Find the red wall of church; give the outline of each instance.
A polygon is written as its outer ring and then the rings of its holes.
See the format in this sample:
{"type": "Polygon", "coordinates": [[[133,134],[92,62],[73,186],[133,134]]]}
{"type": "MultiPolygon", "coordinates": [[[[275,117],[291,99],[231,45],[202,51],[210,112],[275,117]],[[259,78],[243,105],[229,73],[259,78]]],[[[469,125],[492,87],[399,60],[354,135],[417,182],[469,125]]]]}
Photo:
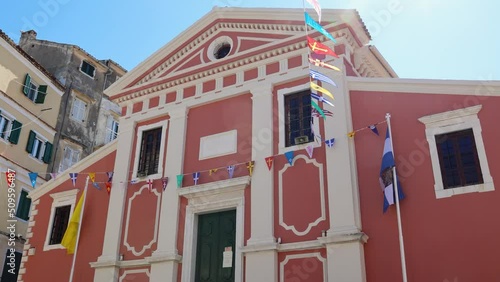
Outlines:
{"type": "MultiPolygon", "coordinates": [[[[494,281],[500,277],[500,269],[497,262],[500,246],[494,239],[500,236],[500,227],[491,216],[500,214],[500,191],[456,195],[448,198],[436,199],[434,188],[434,179],[425,132],[425,126],[416,119],[424,116],[482,104],[483,108],[478,115],[482,128],[482,134],[490,171],[494,181],[500,179],[500,146],[498,146],[498,111],[500,104],[500,97],[482,97],[474,96],[372,92],[352,91],[351,96],[354,129],[362,128],[385,119],[385,113],[389,112],[393,116],[391,121],[396,163],[406,198],[401,203],[402,221],[409,281],[494,281]]],[[[365,246],[367,281],[374,282],[401,281],[401,269],[399,253],[398,234],[395,207],[390,207],[386,214],[382,213],[383,197],[378,178],[386,128],[386,124],[379,125],[380,136],[376,136],[369,129],[357,133],[355,139],[363,229],[370,238],[365,246]]]]}
{"type": "MultiPolygon", "coordinates": [[[[313,157],[318,163],[323,165],[323,179],[319,178],[318,168],[311,163],[307,164],[305,160],[301,159],[296,161],[294,165],[283,172],[283,220],[286,225],[291,226],[293,225],[298,232],[303,232],[304,234],[300,236],[280,225],[279,217],[280,213],[279,198],[279,173],[288,162],[284,155],[278,155],[279,150],[278,146],[279,138],[279,123],[284,121],[279,121],[278,98],[278,90],[289,88],[305,84],[309,82],[309,78],[306,78],[278,85],[276,85],[273,91],[274,131],[274,154],[276,155],[272,169],[272,173],[274,173],[274,206],[275,238],[281,238],[281,243],[288,243],[315,240],[322,235],[322,231],[329,230],[328,203],[328,184],[326,178],[327,165],[326,167],[325,144],[313,150],[313,157]],[[307,232],[309,224],[314,223],[321,215],[320,188],[319,190],[320,181],[322,181],[324,186],[325,208],[325,218],[315,225],[307,232]]],[[[324,121],[318,118],[320,131],[316,133],[324,138],[324,121]]],[[[295,157],[302,155],[309,159],[308,153],[304,150],[299,150],[294,152],[295,157]]]]}
{"type": "MultiPolygon", "coordinates": [[[[112,152],[87,168],[80,172],[75,187],[82,190],[85,185],[85,180],[89,172],[96,172],[96,182],[100,182],[99,184],[102,190],[97,190],[89,182],[88,192],[81,227],[81,231],[78,251],[78,258],[76,262],[75,272],[73,281],[80,282],[93,281],[94,272],[88,262],[95,262],[101,254],[103,242],[108,209],[109,197],[104,184],[107,180],[106,174],[101,172],[111,171],[114,166],[116,152],[112,152]]],[[[27,270],[23,277],[23,281],[30,282],[36,282],[40,281],[40,277],[46,277],[50,273],[51,281],[67,281],[69,278],[73,256],[66,253],[66,249],[60,249],[44,251],[43,249],[49,223],[50,219],[51,208],[53,200],[49,195],[74,189],[71,180],[67,180],[56,188],[41,197],[37,206],[38,214],[34,216],[35,224],[32,229],[34,236],[29,242],[32,248],[35,248],[35,255],[29,256],[25,266],[27,270]]],[[[80,190],[76,199],[77,203],[82,194],[80,190]]]]}

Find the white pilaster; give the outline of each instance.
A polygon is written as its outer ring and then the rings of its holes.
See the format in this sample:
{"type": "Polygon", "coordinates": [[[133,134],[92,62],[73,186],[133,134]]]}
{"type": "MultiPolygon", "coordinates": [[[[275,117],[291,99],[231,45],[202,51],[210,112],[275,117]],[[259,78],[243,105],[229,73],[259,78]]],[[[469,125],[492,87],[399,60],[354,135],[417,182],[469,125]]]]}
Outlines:
{"type": "MultiPolygon", "coordinates": [[[[246,254],[246,282],[277,281],[277,260],[276,241],[274,235],[274,222],[273,218],[274,210],[274,184],[273,173],[268,172],[267,164],[255,165],[252,178],[251,191],[251,237],[247,243],[247,247],[256,251],[248,251],[246,254]]],[[[265,158],[273,155],[273,97],[271,84],[265,84],[257,88],[251,90],[253,103],[252,112],[252,160],[264,160],[265,158]]]]}
{"type": "MultiPolygon", "coordinates": [[[[349,92],[346,82],[344,73],[322,69],[319,71],[336,81],[338,89],[324,82],[322,86],[328,89],[335,95],[334,108],[325,105],[325,108],[334,112],[334,116],[325,119],[325,139],[335,138],[335,144],[333,148],[326,148],[326,155],[330,228],[327,233],[327,237],[320,240],[327,246],[328,276],[328,281],[366,281],[364,277],[365,269],[364,264],[363,245],[367,238],[361,231],[361,225],[358,187],[354,147],[354,143],[346,134],[352,130],[352,119],[349,92]]],[[[335,65],[343,70],[342,60],[337,60],[335,65]]]]}
{"type": "Polygon", "coordinates": [[[134,121],[122,119],[120,124],[117,151],[115,161],[113,181],[112,186],[107,216],[102,254],[98,259],[94,279],[95,282],[114,281],[118,281],[119,273],[119,269],[117,265],[122,228],[128,177],[128,173],[130,169],[132,146],[135,132],[134,127],[134,121]]]}
{"type": "Polygon", "coordinates": [[[168,135],[168,142],[166,156],[164,175],[168,177],[168,184],[165,191],[163,192],[162,199],[159,230],[159,239],[157,249],[148,260],[151,264],[151,270],[150,281],[177,281],[177,274],[178,264],[181,259],[176,248],[177,242],[179,214],[179,197],[177,191],[177,187],[176,176],[182,173],[184,154],[184,149],[187,120],[187,110],[185,106],[169,112],[170,117],[168,135]]]}

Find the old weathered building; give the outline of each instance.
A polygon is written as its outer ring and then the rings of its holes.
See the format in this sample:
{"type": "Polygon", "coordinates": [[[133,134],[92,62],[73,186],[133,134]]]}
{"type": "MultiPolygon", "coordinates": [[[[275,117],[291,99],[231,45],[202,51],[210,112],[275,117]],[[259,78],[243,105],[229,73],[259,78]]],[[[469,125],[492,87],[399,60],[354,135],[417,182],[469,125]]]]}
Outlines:
{"type": "Polygon", "coordinates": [[[57,124],[57,134],[55,140],[56,147],[54,151],[54,162],[48,168],[48,172],[62,172],[103,145],[116,138],[120,108],[103,93],[105,89],[125,74],[126,70],[112,60],[99,60],[76,45],[60,43],[37,39],[35,30],[22,32],[19,43],[20,47],[44,67],[65,86],[66,91],[63,97],[57,124]]]}

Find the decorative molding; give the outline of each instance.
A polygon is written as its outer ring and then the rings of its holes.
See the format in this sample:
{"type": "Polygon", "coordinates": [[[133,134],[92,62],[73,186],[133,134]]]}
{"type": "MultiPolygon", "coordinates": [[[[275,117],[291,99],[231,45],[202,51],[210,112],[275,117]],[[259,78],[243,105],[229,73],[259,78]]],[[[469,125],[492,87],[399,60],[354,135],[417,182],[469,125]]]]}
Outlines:
{"type": "Polygon", "coordinates": [[[279,171],[278,176],[279,187],[278,188],[279,208],[278,206],[279,214],[279,224],[286,230],[292,231],[295,235],[299,236],[303,236],[309,233],[312,228],[316,226],[322,221],[326,220],[325,195],[324,183],[323,172],[323,165],[319,163],[314,159],[310,159],[304,155],[298,155],[294,157],[292,164],[286,163],[284,167],[279,171]],[[284,211],[283,188],[283,176],[284,172],[294,164],[299,158],[305,160],[306,164],[312,164],[318,168],[319,176],[320,202],[321,216],[317,218],[314,222],[310,222],[308,226],[305,230],[301,231],[297,230],[294,225],[289,225],[283,221],[284,211]]]}
{"type": "Polygon", "coordinates": [[[291,260],[295,259],[314,258],[316,258],[322,263],[323,267],[323,281],[328,281],[327,279],[326,258],[323,258],[319,252],[313,252],[315,253],[298,254],[285,256],[285,260],[280,263],[280,282],[285,282],[285,273],[284,269],[286,264],[291,260]]]}
{"type": "MultiPolygon", "coordinates": [[[[248,66],[253,63],[252,67],[261,65],[264,60],[273,58],[290,53],[294,51],[303,51],[307,46],[306,41],[292,42],[304,35],[298,35],[290,39],[291,43],[256,55],[248,56],[241,56],[241,58],[227,63],[228,64],[214,66],[212,69],[206,70],[200,72],[192,73],[196,69],[189,71],[193,74],[188,74],[179,78],[167,81],[157,85],[153,85],[143,89],[137,90],[116,99],[116,102],[121,103],[143,96],[167,89],[178,88],[185,88],[193,85],[195,81],[199,81],[206,77],[215,75],[235,69],[239,69],[243,66],[248,66]]],[[[332,35],[339,39],[340,32],[344,29],[332,32],[332,35]]],[[[319,41],[327,41],[324,36],[318,37],[319,41]]],[[[283,61],[286,66],[288,57],[283,61]]],[[[137,85],[130,88],[142,88],[137,85]]],[[[287,65],[285,70],[280,69],[281,72],[288,70],[287,65]]],[[[174,73],[179,75],[183,73],[182,72],[174,73]]],[[[232,74],[237,74],[237,72],[233,72],[232,74]]],[[[169,79],[163,77],[160,79],[169,79]]]]}
{"type": "Polygon", "coordinates": [[[436,123],[446,121],[448,124],[450,119],[463,118],[467,116],[477,115],[482,108],[482,104],[470,107],[441,113],[425,116],[417,119],[427,127],[439,127],[440,125],[436,123]]]}
{"type": "MultiPolygon", "coordinates": [[[[119,282],[126,281],[128,281],[128,279],[126,279],[126,276],[130,274],[134,274],[145,273],[148,277],[148,278],[150,277],[150,273],[149,269],[135,269],[131,270],[125,270],[121,276],[119,278],[119,282]]],[[[133,281],[133,278],[132,279],[133,281]]]]}
{"type": "Polygon", "coordinates": [[[251,176],[245,176],[241,177],[235,178],[203,184],[185,187],[178,189],[178,194],[188,199],[197,198],[203,196],[215,195],[225,193],[229,190],[230,191],[237,191],[245,189],[249,185],[251,181],[251,176]]]}
{"type": "MultiPolygon", "coordinates": [[[[160,203],[161,195],[155,188],[151,191],[157,196],[156,210],[154,230],[153,237],[151,241],[146,245],[144,245],[140,251],[136,251],[135,247],[131,246],[128,241],[129,228],[129,224],[132,207],[133,200],[145,190],[148,190],[148,185],[144,185],[137,191],[129,198],[125,229],[124,240],[124,245],[128,251],[132,252],[133,255],[138,256],[142,255],[148,249],[150,249],[153,244],[157,241],[158,227],[160,207],[160,203]]],[[[135,229],[132,231],[136,231],[135,229]]]]}
{"type": "Polygon", "coordinates": [[[145,258],[146,261],[151,264],[154,263],[163,262],[174,261],[180,263],[182,262],[182,256],[178,254],[164,253],[159,253],[155,251],[152,256],[145,258]]]}
{"type": "Polygon", "coordinates": [[[318,241],[322,244],[326,245],[333,244],[341,244],[354,242],[367,243],[367,242],[369,238],[365,233],[361,232],[356,232],[358,233],[340,233],[332,235],[329,234],[328,236],[318,238],[318,241]]]}
{"type": "Polygon", "coordinates": [[[473,81],[459,80],[455,81],[451,80],[412,79],[376,78],[353,77],[347,76],[346,79],[349,91],[385,92],[414,93],[420,94],[455,95],[464,95],[482,97],[500,97],[500,82],[492,81],[473,81]]]}

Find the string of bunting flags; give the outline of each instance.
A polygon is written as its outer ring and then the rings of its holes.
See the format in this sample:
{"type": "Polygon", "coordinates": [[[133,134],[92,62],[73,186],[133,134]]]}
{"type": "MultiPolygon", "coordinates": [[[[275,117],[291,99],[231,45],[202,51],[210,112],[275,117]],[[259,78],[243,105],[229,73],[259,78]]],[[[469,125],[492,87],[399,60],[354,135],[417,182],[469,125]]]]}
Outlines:
{"type": "Polygon", "coordinates": [[[379,136],[379,131],[378,133],[377,125],[382,124],[388,122],[384,120],[384,121],[379,122],[374,124],[368,125],[370,126],[365,127],[352,131],[348,133],[347,134],[348,137],[353,138],[355,137],[356,133],[361,131],[369,129],[375,134],[378,136],[379,136]]]}

